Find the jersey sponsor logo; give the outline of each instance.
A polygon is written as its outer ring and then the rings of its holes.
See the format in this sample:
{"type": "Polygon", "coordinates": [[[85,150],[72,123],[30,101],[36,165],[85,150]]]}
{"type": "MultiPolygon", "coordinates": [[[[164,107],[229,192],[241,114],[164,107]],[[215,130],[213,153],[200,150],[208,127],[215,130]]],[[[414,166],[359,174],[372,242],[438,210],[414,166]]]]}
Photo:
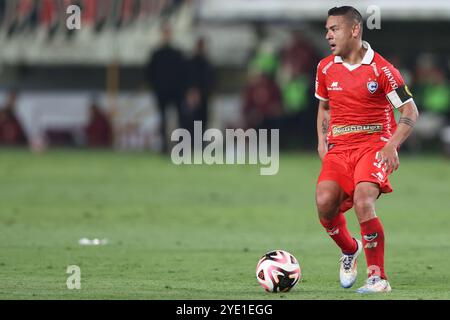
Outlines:
{"type": "Polygon", "coordinates": [[[327,88],[330,91],[342,91],[343,89],[339,86],[339,82],[335,81],[336,82],[332,82],[331,86],[327,88]]]}
{"type": "Polygon", "coordinates": [[[390,84],[392,89],[394,90],[398,88],[398,86],[397,82],[394,77],[392,73],[387,66],[385,66],[381,68],[385,74],[390,84]]]}
{"type": "Polygon", "coordinates": [[[367,133],[369,134],[378,132],[382,132],[383,128],[383,125],[379,124],[369,124],[365,125],[336,125],[332,126],[332,133],[334,137],[347,134],[356,133],[367,133]]]}
{"type": "Polygon", "coordinates": [[[370,234],[364,235],[364,238],[365,240],[370,242],[371,241],[372,241],[377,238],[378,234],[377,233],[374,233],[370,234]]]}
{"type": "Polygon", "coordinates": [[[371,94],[375,93],[378,88],[378,83],[375,81],[370,81],[367,83],[367,87],[369,91],[371,94]]]}

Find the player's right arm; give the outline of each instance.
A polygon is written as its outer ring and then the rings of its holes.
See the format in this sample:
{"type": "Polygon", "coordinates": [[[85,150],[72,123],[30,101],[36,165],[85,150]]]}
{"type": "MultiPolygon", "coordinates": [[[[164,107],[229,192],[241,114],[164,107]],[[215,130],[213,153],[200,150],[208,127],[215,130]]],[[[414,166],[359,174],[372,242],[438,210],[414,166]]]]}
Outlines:
{"type": "Polygon", "coordinates": [[[318,65],[317,69],[316,78],[315,91],[315,95],[319,102],[317,121],[318,147],[318,152],[322,161],[328,151],[327,135],[329,126],[330,119],[329,108],[329,101],[328,92],[326,84],[326,73],[323,68],[324,61],[322,60],[318,65]]]}
{"type": "Polygon", "coordinates": [[[328,101],[320,100],[319,103],[317,121],[318,146],[318,152],[320,158],[322,161],[328,151],[327,139],[326,139],[329,126],[330,117],[329,112],[329,105],[328,101]]]}

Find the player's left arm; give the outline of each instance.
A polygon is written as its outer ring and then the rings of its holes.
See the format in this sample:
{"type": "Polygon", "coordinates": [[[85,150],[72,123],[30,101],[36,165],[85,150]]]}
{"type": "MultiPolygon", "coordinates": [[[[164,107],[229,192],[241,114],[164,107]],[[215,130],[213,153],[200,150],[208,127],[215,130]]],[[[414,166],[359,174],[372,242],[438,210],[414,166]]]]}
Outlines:
{"type": "Polygon", "coordinates": [[[379,151],[377,160],[383,165],[386,164],[387,173],[397,170],[399,166],[399,159],[397,151],[399,147],[409,136],[412,132],[418,117],[418,111],[413,99],[413,96],[400,73],[392,64],[388,64],[381,63],[382,66],[379,70],[379,79],[380,85],[385,94],[388,101],[392,108],[399,110],[401,114],[396,130],[384,147],[379,151]]]}
{"type": "Polygon", "coordinates": [[[396,131],[386,144],[380,151],[378,155],[378,159],[382,165],[386,164],[388,173],[397,170],[399,166],[399,159],[397,151],[398,147],[409,137],[412,132],[419,115],[417,107],[414,102],[411,98],[410,100],[397,109],[400,111],[401,115],[396,131]]]}

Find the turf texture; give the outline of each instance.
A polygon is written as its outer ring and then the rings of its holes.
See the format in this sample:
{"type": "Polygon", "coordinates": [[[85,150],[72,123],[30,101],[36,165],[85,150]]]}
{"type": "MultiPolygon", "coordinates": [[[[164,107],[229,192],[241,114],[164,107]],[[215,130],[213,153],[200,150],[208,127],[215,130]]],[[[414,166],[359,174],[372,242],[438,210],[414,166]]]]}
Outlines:
{"type": "MultiPolygon", "coordinates": [[[[354,292],[365,280],[365,260],[359,262],[360,273],[355,287],[347,290],[340,288],[338,278],[339,252],[318,222],[314,200],[315,182],[321,164],[315,154],[282,154],[280,161],[280,170],[277,176],[260,176],[258,166],[175,166],[166,158],[147,153],[128,154],[105,151],[58,150],[35,156],[25,150],[0,150],[0,299],[294,299],[450,299],[450,161],[438,156],[415,156],[401,155],[401,167],[391,178],[395,192],[377,201],[377,212],[384,224],[387,244],[386,253],[386,268],[393,290],[389,295],[360,295],[354,292]],[[303,279],[290,293],[272,294],[264,292],[256,281],[255,268],[260,256],[273,249],[284,249],[295,255],[301,263],[303,279]],[[69,290],[65,282],[69,276],[65,271],[70,264],[81,268],[81,290],[69,290]],[[105,246],[80,246],[78,240],[85,237],[109,240],[105,246]]],[[[360,232],[353,211],[348,211],[347,216],[349,228],[356,236],[360,232]]]]}

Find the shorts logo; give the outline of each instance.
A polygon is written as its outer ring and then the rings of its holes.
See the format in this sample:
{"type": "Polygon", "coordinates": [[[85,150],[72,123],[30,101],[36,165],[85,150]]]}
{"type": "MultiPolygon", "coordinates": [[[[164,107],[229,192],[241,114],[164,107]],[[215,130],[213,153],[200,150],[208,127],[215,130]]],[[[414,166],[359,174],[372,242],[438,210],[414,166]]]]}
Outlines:
{"type": "Polygon", "coordinates": [[[373,234],[364,235],[364,238],[365,240],[370,242],[371,241],[372,241],[377,238],[378,234],[376,233],[371,233],[373,234]]]}
{"type": "Polygon", "coordinates": [[[367,87],[369,91],[371,94],[375,93],[378,88],[378,83],[375,81],[370,81],[367,83],[367,87]]]}
{"type": "Polygon", "coordinates": [[[371,175],[377,179],[381,182],[383,182],[385,177],[381,172],[376,172],[378,173],[372,173],[371,175]]]}
{"type": "Polygon", "coordinates": [[[334,137],[341,135],[353,133],[367,133],[369,134],[378,132],[382,132],[383,126],[380,124],[369,124],[367,125],[334,125],[332,128],[332,133],[334,137]]]}

